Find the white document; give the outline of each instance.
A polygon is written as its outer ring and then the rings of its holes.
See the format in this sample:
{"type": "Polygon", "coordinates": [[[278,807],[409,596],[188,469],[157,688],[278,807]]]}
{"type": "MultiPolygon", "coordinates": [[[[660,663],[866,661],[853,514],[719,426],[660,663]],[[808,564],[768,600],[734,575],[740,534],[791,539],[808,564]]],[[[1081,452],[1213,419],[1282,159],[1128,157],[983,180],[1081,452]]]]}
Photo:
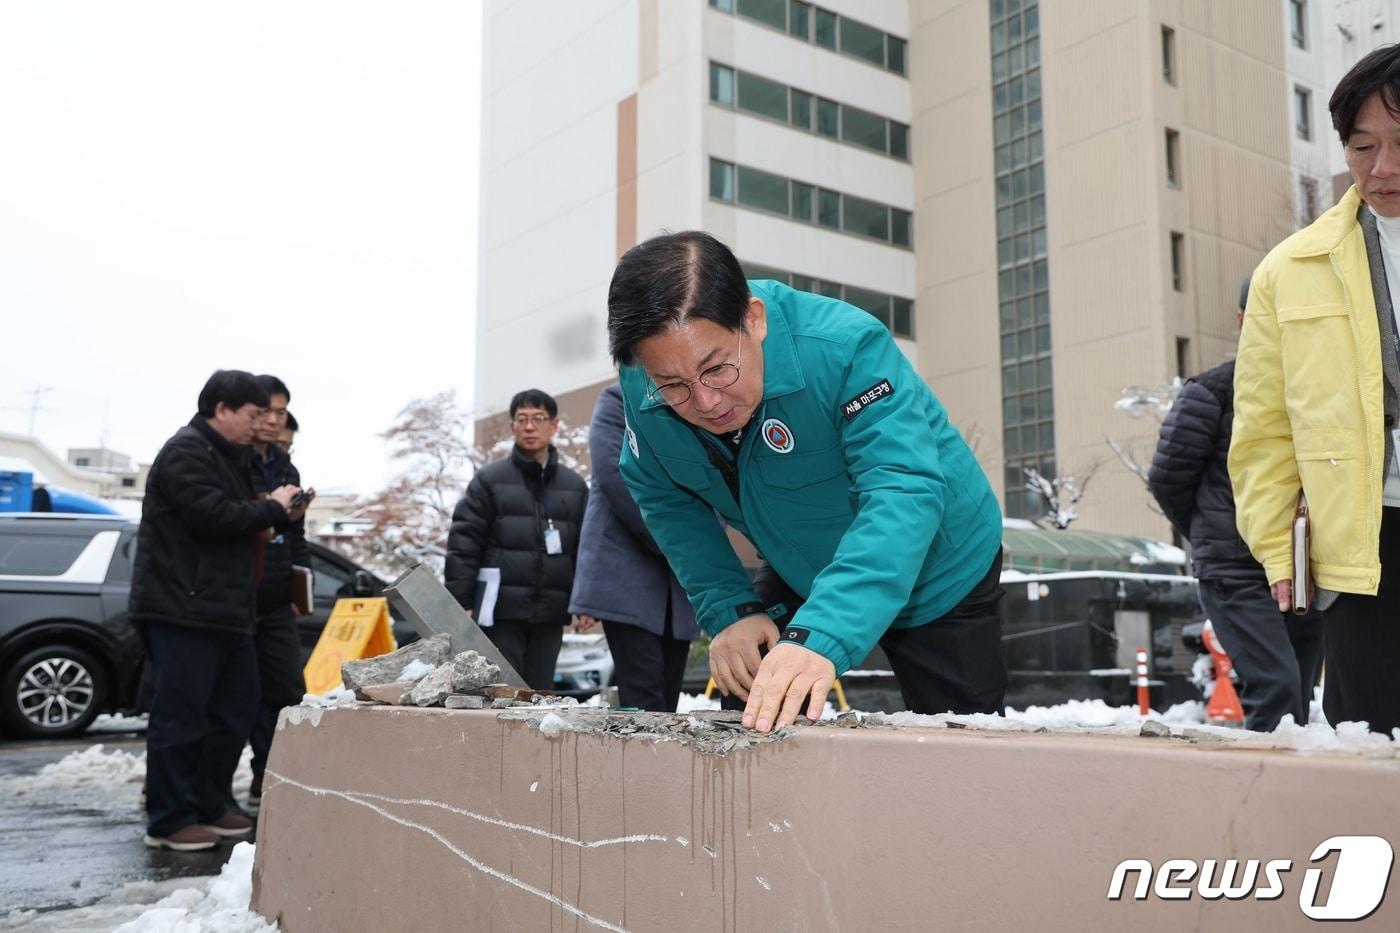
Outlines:
{"type": "Polygon", "coordinates": [[[499,594],[501,577],[499,568],[489,567],[479,569],[474,600],[474,617],[478,626],[484,628],[493,625],[494,608],[499,594]]]}

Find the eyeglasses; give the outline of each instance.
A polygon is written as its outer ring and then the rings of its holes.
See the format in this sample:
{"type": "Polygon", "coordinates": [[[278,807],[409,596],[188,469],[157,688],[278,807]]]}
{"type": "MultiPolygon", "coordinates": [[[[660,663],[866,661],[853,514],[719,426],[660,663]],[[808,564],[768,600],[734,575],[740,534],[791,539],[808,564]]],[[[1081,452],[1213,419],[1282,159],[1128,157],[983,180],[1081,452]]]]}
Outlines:
{"type": "Polygon", "coordinates": [[[654,402],[658,400],[672,407],[683,405],[691,398],[693,385],[697,382],[712,389],[724,389],[736,383],[739,377],[742,352],[742,331],[739,338],[735,361],[722,363],[704,370],[696,380],[676,382],[655,387],[647,395],[654,402]]]}
{"type": "Polygon", "coordinates": [[[537,413],[532,415],[518,415],[512,420],[515,425],[523,428],[533,423],[535,426],[541,426],[546,424],[554,419],[546,413],[537,413]]]}

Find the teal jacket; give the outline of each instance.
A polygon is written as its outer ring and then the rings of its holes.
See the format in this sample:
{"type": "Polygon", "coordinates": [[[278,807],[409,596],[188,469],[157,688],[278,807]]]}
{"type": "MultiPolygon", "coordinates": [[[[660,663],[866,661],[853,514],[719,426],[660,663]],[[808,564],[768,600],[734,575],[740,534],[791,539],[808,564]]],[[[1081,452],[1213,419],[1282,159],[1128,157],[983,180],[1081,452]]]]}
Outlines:
{"type": "Polygon", "coordinates": [[[768,331],[764,341],[764,401],[745,431],[736,464],[725,441],[682,420],[666,406],[646,399],[653,384],[638,366],[621,368],[627,426],[619,466],[648,526],[690,598],[701,626],[713,635],[754,610],[759,597],[713,512],[749,539],[778,575],[806,601],[789,625],[787,636],[833,661],[838,676],[863,659],[887,629],[929,624],[954,607],[986,575],[1001,545],[1001,513],[984,472],[936,398],[876,318],[844,302],[797,291],[772,281],[749,282],[752,293],[766,303],[768,331]]]}

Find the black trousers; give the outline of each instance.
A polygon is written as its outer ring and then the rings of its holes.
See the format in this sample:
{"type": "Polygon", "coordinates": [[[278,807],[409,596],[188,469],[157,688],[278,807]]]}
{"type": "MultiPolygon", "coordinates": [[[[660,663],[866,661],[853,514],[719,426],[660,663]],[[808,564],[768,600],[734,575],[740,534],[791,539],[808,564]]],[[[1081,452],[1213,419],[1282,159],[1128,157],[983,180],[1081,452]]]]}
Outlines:
{"type": "Polygon", "coordinates": [[[253,753],[251,767],[254,775],[263,775],[274,736],[278,716],[282,707],[299,704],[305,693],[305,686],[296,616],[288,606],[259,615],[254,640],[260,685],[260,704],[258,717],[249,739],[253,753]]]}
{"type": "Polygon", "coordinates": [[[1289,713],[1299,726],[1308,722],[1310,704],[1323,660],[1323,615],[1315,610],[1303,616],[1280,612],[1265,578],[1252,579],[1199,579],[1199,599],[1240,679],[1240,697],[1246,716],[1246,728],[1264,732],[1275,730],[1284,715],[1289,713]]]}
{"type": "Polygon", "coordinates": [[[1380,534],[1381,581],[1376,597],[1342,593],[1324,615],[1326,655],[1323,702],[1324,712],[1332,725],[1345,721],[1366,721],[1373,731],[1388,734],[1400,725],[1400,691],[1395,684],[1400,665],[1400,508],[1384,508],[1380,534]]]}
{"type": "MultiPolygon", "coordinates": [[[[1008,679],[1001,644],[1002,625],[1001,604],[1004,594],[999,582],[1003,558],[999,550],[986,574],[960,602],[942,616],[918,626],[888,630],[879,643],[889,660],[908,710],[919,713],[1002,713],[1008,679]]],[[[785,584],[779,590],[772,582],[777,577],[769,572],[755,575],[759,595],[768,603],[784,601],[790,610],[783,619],[791,619],[801,601],[785,584]]],[[[744,703],[730,696],[724,701],[725,708],[743,709],[744,703]]]]}
{"type": "Polygon", "coordinates": [[[554,675],[564,629],[562,624],[498,621],[483,629],[485,633],[530,687],[537,690],[548,690],[554,687],[554,675]]]}
{"type": "Polygon", "coordinates": [[[615,666],[614,675],[621,705],[651,711],[674,712],[677,706],[691,641],[673,638],[671,610],[668,604],[663,634],[655,634],[637,625],[607,620],[602,621],[615,666]]]}
{"type": "Polygon", "coordinates": [[[147,828],[151,836],[165,836],[193,823],[216,820],[228,811],[227,793],[240,755],[256,720],[259,704],[258,672],[252,635],[233,632],[226,633],[151,622],[145,630],[153,664],[155,685],[147,732],[147,828]]]}

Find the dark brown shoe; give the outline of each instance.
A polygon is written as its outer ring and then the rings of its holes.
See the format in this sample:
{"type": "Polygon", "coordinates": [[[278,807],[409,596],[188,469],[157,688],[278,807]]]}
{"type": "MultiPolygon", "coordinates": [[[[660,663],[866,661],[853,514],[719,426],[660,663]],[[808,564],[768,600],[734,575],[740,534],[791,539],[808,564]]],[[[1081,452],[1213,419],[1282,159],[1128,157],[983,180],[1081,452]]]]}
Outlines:
{"type": "Polygon", "coordinates": [[[242,837],[250,833],[254,825],[252,820],[241,813],[230,811],[213,821],[196,824],[202,829],[221,837],[228,838],[242,837]]]}
{"type": "Polygon", "coordinates": [[[176,851],[195,851],[206,850],[216,847],[220,841],[220,836],[206,827],[196,824],[191,824],[162,837],[155,837],[148,834],[144,838],[145,846],[157,849],[170,849],[176,851]]]}

